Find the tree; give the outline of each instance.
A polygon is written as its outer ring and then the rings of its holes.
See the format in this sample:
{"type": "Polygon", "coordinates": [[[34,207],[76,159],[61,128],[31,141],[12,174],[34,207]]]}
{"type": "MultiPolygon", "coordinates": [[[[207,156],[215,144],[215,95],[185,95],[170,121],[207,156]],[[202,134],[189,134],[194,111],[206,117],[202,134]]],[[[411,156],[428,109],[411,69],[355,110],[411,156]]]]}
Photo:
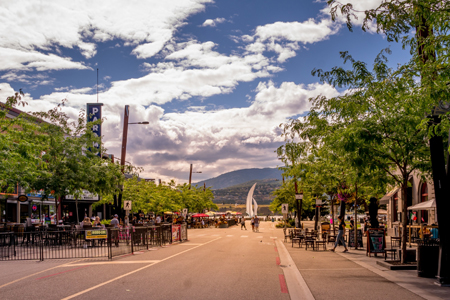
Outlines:
{"type": "MultiPolygon", "coordinates": [[[[331,144],[347,153],[347,158],[353,166],[360,169],[368,168],[368,172],[382,171],[390,175],[393,181],[401,187],[402,191],[403,207],[406,207],[406,191],[410,174],[416,171],[426,172],[430,170],[429,150],[425,140],[427,131],[420,127],[426,108],[417,104],[416,82],[412,74],[392,70],[387,67],[385,57],[382,52],[377,58],[372,71],[368,70],[366,64],[355,60],[344,51],[342,55],[343,59],[352,63],[352,70],[346,70],[336,67],[330,71],[314,70],[313,74],[317,75],[322,82],[326,82],[335,86],[348,87],[349,91],[344,95],[328,99],[320,96],[313,99],[311,112],[308,117],[309,134],[315,134],[324,135],[320,132],[333,132],[333,134],[323,137],[331,144]]],[[[406,230],[403,230],[402,261],[406,259],[406,230]]],[[[407,225],[406,208],[402,216],[403,228],[407,225]]]]}
{"type": "MultiPolygon", "coordinates": [[[[417,90],[416,105],[428,107],[427,118],[423,118],[422,123],[423,127],[429,126],[428,133],[432,164],[432,169],[436,200],[436,207],[438,219],[443,220],[450,206],[447,200],[450,194],[450,173],[445,161],[450,162],[449,157],[444,158],[444,151],[443,136],[447,135],[449,126],[448,113],[448,99],[450,78],[449,51],[450,38],[449,34],[450,2],[445,0],[388,0],[383,2],[375,9],[365,11],[365,16],[362,28],[366,30],[371,22],[376,22],[377,31],[386,35],[388,41],[402,42],[404,48],[409,48],[413,59],[403,68],[420,77],[420,84],[417,90]]],[[[446,222],[439,222],[440,248],[440,253],[438,277],[441,284],[448,284],[450,280],[450,224],[446,222]]],[[[347,24],[350,30],[356,13],[351,4],[344,5],[336,0],[329,0],[328,3],[331,7],[331,13],[334,20],[341,12],[347,19],[347,24]]]]}
{"type": "Polygon", "coordinates": [[[16,118],[8,118],[7,115],[9,111],[21,106],[25,106],[28,104],[22,98],[24,93],[20,91],[13,96],[7,98],[6,103],[0,105],[0,190],[9,193],[13,193],[16,184],[26,189],[30,189],[30,184],[41,171],[41,153],[47,148],[46,144],[47,138],[46,134],[42,126],[42,121],[29,114],[21,113],[16,118]]]}

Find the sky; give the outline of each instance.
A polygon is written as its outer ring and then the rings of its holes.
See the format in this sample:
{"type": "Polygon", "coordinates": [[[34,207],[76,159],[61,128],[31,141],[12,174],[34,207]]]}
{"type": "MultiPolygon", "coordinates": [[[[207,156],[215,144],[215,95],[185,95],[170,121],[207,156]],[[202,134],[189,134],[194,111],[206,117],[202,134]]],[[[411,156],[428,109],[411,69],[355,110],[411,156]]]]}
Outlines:
{"type": "MultiPolygon", "coordinates": [[[[108,152],[120,158],[124,105],[130,105],[130,122],[148,121],[149,125],[129,125],[126,161],[143,168],[140,177],[187,182],[191,163],[194,171],[193,183],[239,169],[276,167],[281,165],[274,151],[284,142],[279,125],[306,114],[310,108],[309,98],[321,95],[333,98],[343,92],[320,81],[310,73],[314,68],[326,70],[343,65],[338,52],[347,50],[354,58],[372,65],[376,56],[382,49],[390,47],[392,51],[389,60],[392,67],[409,60],[409,53],[396,44],[390,43],[372,27],[366,32],[359,29],[364,15],[358,12],[353,33],[349,31],[341,18],[332,22],[326,1],[270,0],[140,0],[136,1],[124,0],[68,1],[0,0],[0,102],[21,88],[29,105],[22,110],[29,111],[49,110],[67,98],[64,111],[75,119],[87,103],[103,102],[103,141],[108,152]],[[97,68],[99,82],[97,95],[97,68]]],[[[359,12],[376,7],[381,0],[349,0],[359,12]]]]}

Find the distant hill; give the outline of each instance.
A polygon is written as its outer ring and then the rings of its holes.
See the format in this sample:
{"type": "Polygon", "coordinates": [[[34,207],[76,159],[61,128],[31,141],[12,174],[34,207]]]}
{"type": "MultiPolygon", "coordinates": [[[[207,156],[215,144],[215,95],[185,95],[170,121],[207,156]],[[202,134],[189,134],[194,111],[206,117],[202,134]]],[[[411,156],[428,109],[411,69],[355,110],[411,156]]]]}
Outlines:
{"type": "Polygon", "coordinates": [[[221,189],[213,190],[214,198],[214,203],[233,204],[245,204],[248,193],[251,187],[255,183],[257,183],[255,189],[254,193],[254,197],[258,204],[270,204],[273,199],[272,192],[281,185],[282,181],[275,179],[265,179],[261,180],[253,180],[243,183],[229,187],[221,189]]]}
{"type": "Polygon", "coordinates": [[[267,168],[259,169],[256,168],[252,169],[246,169],[238,170],[226,173],[214,178],[209,179],[192,184],[195,185],[202,186],[205,182],[207,187],[212,187],[213,191],[214,190],[222,189],[242,184],[247,183],[251,186],[250,181],[272,179],[282,180],[282,172],[276,168],[267,168]]]}

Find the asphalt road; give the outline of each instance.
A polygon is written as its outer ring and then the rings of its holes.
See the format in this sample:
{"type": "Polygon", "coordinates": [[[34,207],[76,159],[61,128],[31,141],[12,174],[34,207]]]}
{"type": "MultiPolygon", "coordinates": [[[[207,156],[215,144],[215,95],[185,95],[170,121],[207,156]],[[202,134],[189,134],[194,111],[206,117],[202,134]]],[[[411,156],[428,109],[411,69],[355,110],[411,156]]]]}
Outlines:
{"type": "Polygon", "coordinates": [[[283,230],[275,228],[273,222],[262,222],[260,232],[252,232],[248,223],[246,231],[240,230],[240,226],[223,229],[208,228],[188,230],[189,241],[117,258],[111,261],[80,260],[13,261],[0,262],[0,299],[121,299],[317,299],[400,299],[417,300],[423,298],[348,259],[354,250],[344,256],[328,251],[307,251],[303,248],[291,247],[291,243],[284,243],[283,230]],[[303,289],[306,293],[297,293],[303,289]]]}
{"type": "Polygon", "coordinates": [[[278,252],[275,245],[274,232],[280,234],[280,230],[274,230],[272,222],[262,224],[261,232],[255,233],[250,230],[242,231],[237,225],[227,229],[189,229],[189,241],[119,258],[112,261],[77,260],[33,262],[0,262],[0,299],[115,299],[119,298],[136,299],[290,299],[285,284],[282,270],[279,266],[278,252]]]}

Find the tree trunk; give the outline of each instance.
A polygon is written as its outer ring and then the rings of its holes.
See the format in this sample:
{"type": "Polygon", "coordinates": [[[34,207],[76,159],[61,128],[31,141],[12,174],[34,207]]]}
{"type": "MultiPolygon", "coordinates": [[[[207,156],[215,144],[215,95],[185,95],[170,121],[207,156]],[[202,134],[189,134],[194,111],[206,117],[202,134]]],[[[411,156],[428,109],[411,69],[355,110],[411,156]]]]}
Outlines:
{"type": "Polygon", "coordinates": [[[76,206],[76,225],[79,225],[80,220],[79,219],[78,204],[78,199],[76,196],[75,200],[76,206]]]}
{"type": "Polygon", "coordinates": [[[354,212],[354,234],[355,250],[359,249],[358,248],[357,237],[357,205],[358,193],[357,184],[355,184],[355,195],[354,212]]]}
{"type": "Polygon", "coordinates": [[[333,195],[331,195],[331,207],[332,219],[332,223],[333,235],[335,235],[335,218],[334,205],[333,201],[334,201],[333,195]]]}
{"type": "Polygon", "coordinates": [[[406,194],[407,189],[408,175],[404,175],[403,177],[403,181],[401,189],[402,205],[402,215],[401,213],[402,219],[402,235],[401,240],[402,244],[401,247],[402,253],[401,258],[401,262],[403,265],[406,261],[406,249],[407,231],[408,233],[407,226],[407,192],[406,194]]]}

